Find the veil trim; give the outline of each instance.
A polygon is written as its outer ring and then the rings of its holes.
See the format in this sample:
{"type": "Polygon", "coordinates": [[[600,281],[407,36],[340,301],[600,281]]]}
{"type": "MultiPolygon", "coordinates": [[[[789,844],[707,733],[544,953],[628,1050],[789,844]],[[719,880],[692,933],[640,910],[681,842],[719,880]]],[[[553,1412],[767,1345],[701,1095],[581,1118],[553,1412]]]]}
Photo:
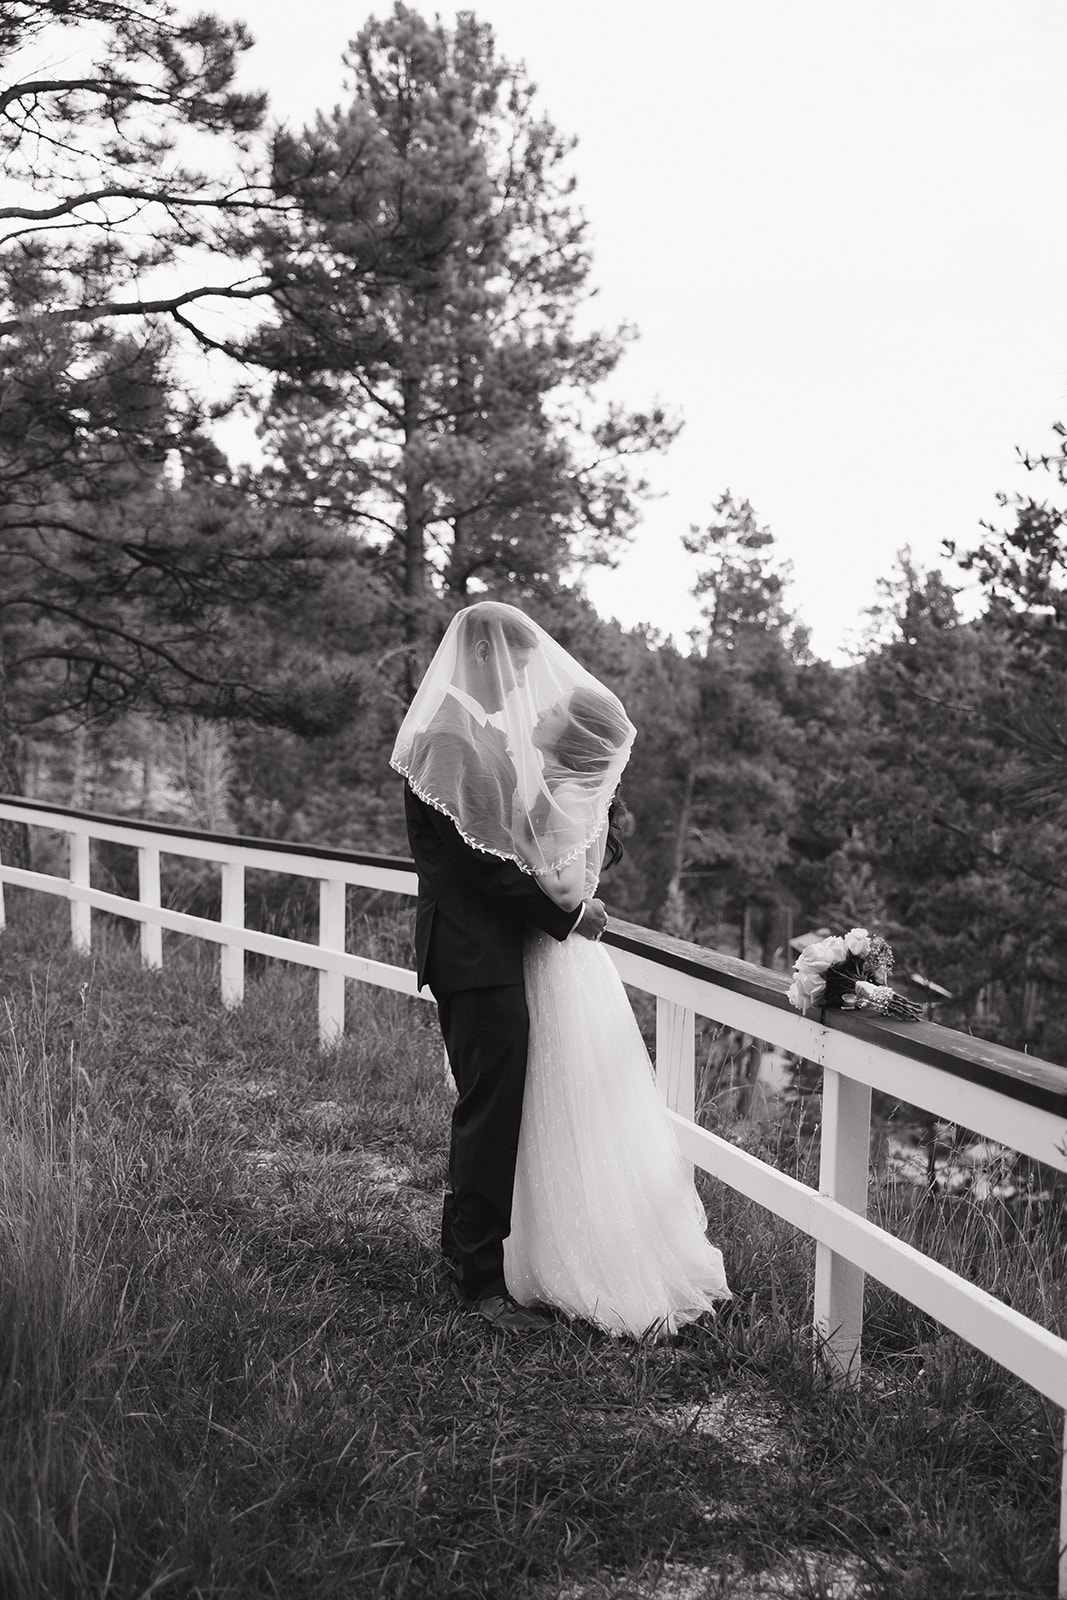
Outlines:
{"type": "Polygon", "coordinates": [[[558,871],[583,855],[598,838],[603,829],[605,818],[589,837],[553,865],[537,869],[516,853],[493,850],[466,832],[445,803],[430,793],[401,765],[391,759],[390,767],[403,777],[416,795],[422,802],[446,816],[454,825],[459,835],[467,845],[483,854],[491,855],[498,859],[512,862],[528,875],[537,878],[558,871]]]}

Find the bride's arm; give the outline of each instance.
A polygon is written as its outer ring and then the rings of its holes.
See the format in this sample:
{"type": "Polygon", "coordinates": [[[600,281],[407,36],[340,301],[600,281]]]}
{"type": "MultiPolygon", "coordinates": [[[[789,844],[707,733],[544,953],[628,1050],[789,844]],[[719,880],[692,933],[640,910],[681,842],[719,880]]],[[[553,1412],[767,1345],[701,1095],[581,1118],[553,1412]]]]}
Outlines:
{"type": "MultiPolygon", "coordinates": [[[[557,870],[544,872],[534,872],[535,881],[546,895],[564,910],[576,910],[585,896],[585,852],[557,870]]],[[[538,855],[532,845],[525,846],[518,828],[513,833],[516,845],[532,867],[537,865],[538,855]]]]}
{"type": "MultiPolygon", "coordinates": [[[[535,871],[535,879],[545,894],[565,911],[576,911],[590,891],[589,862],[589,850],[583,847],[583,832],[576,824],[576,820],[563,809],[557,809],[551,833],[556,852],[566,848],[569,835],[577,854],[558,869],[547,871],[535,871]]],[[[536,864],[536,852],[532,846],[526,851],[520,841],[521,829],[514,827],[513,832],[517,843],[532,866],[536,864]]],[[[599,856],[592,870],[593,881],[598,876],[599,856]]]]}
{"type": "Polygon", "coordinates": [[[580,850],[576,857],[557,870],[537,876],[544,891],[559,905],[568,910],[576,910],[579,904],[597,892],[597,883],[602,868],[606,826],[597,837],[580,850]]]}
{"type": "Polygon", "coordinates": [[[584,851],[578,858],[555,871],[537,874],[536,881],[547,895],[564,910],[577,910],[585,895],[585,875],[586,861],[584,851]]]}

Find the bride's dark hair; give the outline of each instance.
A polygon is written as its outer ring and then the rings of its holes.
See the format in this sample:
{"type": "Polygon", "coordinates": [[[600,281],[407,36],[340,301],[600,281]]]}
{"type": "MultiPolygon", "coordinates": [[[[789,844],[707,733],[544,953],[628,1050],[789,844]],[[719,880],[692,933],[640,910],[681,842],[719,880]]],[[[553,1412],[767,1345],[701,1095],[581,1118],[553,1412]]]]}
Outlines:
{"type": "Polygon", "coordinates": [[[623,832],[628,830],[627,825],[632,817],[621,791],[616,791],[608,810],[608,828],[603,866],[605,870],[615,865],[624,856],[623,832]]]}

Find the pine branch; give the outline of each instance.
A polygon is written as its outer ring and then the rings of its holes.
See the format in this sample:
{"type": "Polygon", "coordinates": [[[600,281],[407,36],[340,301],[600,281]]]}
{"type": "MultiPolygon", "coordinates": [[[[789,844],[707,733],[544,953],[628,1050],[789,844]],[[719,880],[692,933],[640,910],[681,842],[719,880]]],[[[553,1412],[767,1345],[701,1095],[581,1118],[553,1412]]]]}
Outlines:
{"type": "MultiPolygon", "coordinates": [[[[48,312],[50,321],[61,323],[85,324],[112,317],[139,316],[154,314],[177,314],[183,306],[211,298],[238,300],[251,300],[263,297],[270,287],[264,282],[251,287],[242,287],[243,280],[234,285],[222,286],[207,285],[158,299],[121,302],[101,302],[84,306],[59,308],[48,312]]],[[[0,321],[0,335],[16,333],[31,325],[37,319],[32,315],[23,315],[0,321]]]]}
{"type": "Polygon", "coordinates": [[[931,820],[934,824],[965,839],[970,846],[1000,866],[1008,865],[1033,881],[1051,890],[1067,893],[1067,882],[1045,876],[1032,870],[1010,853],[1006,856],[987,845],[972,832],[937,813],[932,813],[931,820]]]}
{"type": "Polygon", "coordinates": [[[0,91],[0,114],[5,114],[10,105],[28,100],[36,100],[43,96],[64,96],[77,91],[87,91],[107,100],[118,100],[164,106],[173,103],[174,97],[172,93],[112,77],[88,77],[84,78],[27,80],[0,91]]]}
{"type": "Polygon", "coordinates": [[[155,192],[135,185],[113,185],[75,195],[48,207],[10,206],[0,207],[0,221],[44,222],[71,215],[82,207],[110,199],[123,199],[145,204],[157,204],[169,210],[202,208],[213,211],[240,212],[252,211],[258,214],[265,210],[285,212],[290,208],[280,202],[267,199],[272,192],[267,185],[249,185],[221,194],[198,195],[174,193],[168,190],[155,192]]]}

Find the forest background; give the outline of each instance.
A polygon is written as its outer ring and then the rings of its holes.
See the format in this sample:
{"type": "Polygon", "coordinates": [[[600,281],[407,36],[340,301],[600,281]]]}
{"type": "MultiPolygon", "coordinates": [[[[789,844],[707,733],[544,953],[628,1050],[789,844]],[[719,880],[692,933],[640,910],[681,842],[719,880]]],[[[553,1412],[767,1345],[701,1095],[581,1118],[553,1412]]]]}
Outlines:
{"type": "MultiPolygon", "coordinates": [[[[612,912],[779,969],[792,964],[794,937],[860,922],[888,936],[904,973],[919,973],[946,993],[934,1013],[947,1023],[1067,1064],[1067,433],[1050,418],[1050,443],[1032,442],[1033,496],[1004,497],[1002,526],[976,528],[973,548],[947,550],[978,580],[984,602],[964,621],[950,581],[898,552],[856,659],[844,667],[818,660],[788,602],[788,568],[740,485],[687,534],[702,619],[688,646],[601,619],[582,589],[591,568],[620,559],[641,513],[649,455],[669,449],[679,420],[658,406],[632,412],[598,398],[626,350],[628,330],[586,331],[592,269],[571,141],[543,115],[524,72],[498,57],[491,30],[467,13],[450,29],[401,4],[360,31],[347,58],[353,97],[299,132],[275,126],[264,97],[235,91],[234,66],[251,41],[241,24],[180,16],[164,2],[0,4],[0,128],[6,184],[0,214],[0,788],[54,802],[244,834],[405,855],[400,785],[387,758],[410,693],[454,609],[488,594],[520,604],[621,696],[640,733],[624,787],[632,818],[625,857],[603,886],[612,912]],[[218,448],[216,426],[239,409],[256,412],[262,463],[235,469],[218,448]]],[[[256,916],[294,931],[312,911],[266,886],[256,916]]],[[[24,832],[0,828],[4,860],[25,859],[24,832]]],[[[169,892],[193,904],[212,887],[181,877],[169,892]]]]}

